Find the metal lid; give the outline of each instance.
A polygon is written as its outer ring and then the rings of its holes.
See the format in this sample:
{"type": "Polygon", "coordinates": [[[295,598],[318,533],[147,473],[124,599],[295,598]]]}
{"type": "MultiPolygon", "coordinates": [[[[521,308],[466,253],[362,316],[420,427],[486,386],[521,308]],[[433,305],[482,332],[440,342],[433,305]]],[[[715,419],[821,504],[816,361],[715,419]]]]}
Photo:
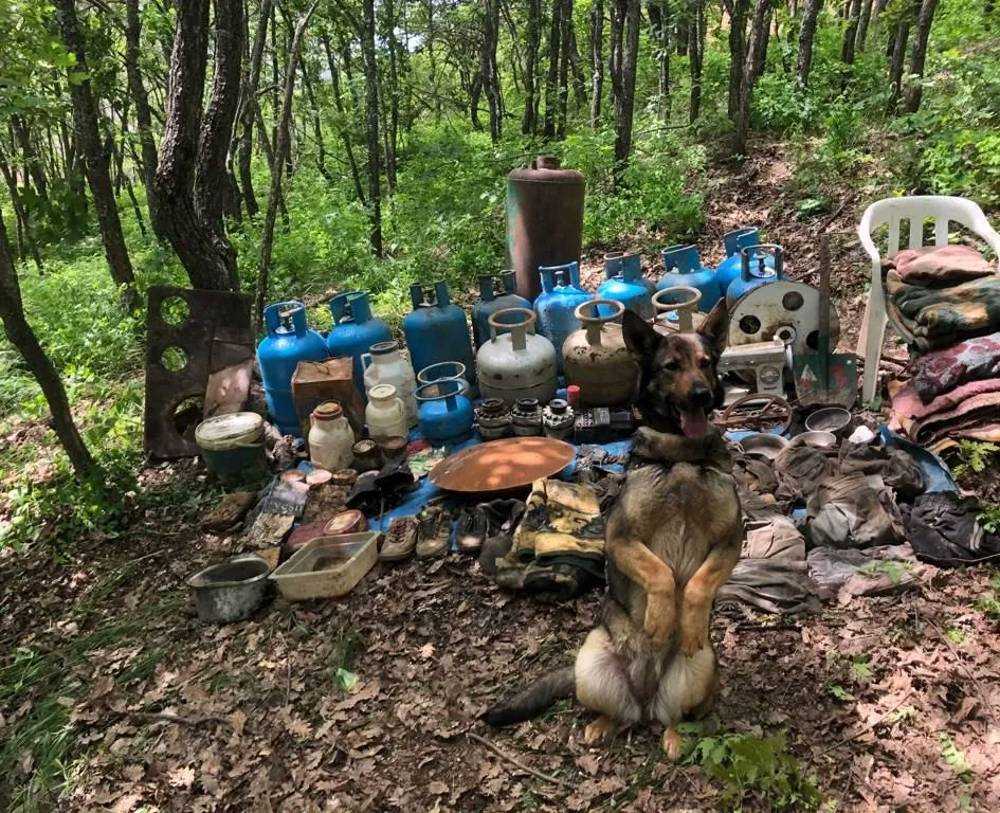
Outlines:
{"type": "Polygon", "coordinates": [[[366,520],[364,515],[360,510],[354,509],[349,509],[335,515],[325,526],[325,532],[330,535],[338,535],[366,530],[367,526],[366,520]]]}
{"type": "Polygon", "coordinates": [[[378,448],[377,441],[370,439],[363,439],[353,444],[352,451],[355,456],[371,454],[373,452],[378,448]]]}
{"type": "Polygon", "coordinates": [[[313,411],[311,416],[314,420],[325,421],[337,419],[343,415],[343,410],[340,404],[335,401],[328,401],[317,406],[313,411]]]}
{"type": "Polygon", "coordinates": [[[195,431],[195,441],[200,448],[211,450],[224,450],[255,443],[263,433],[263,419],[259,414],[252,412],[238,412],[211,417],[199,424],[195,431]]]}
{"type": "Polygon", "coordinates": [[[394,385],[385,383],[372,386],[368,393],[370,399],[381,400],[394,398],[397,393],[396,387],[394,385]]]}

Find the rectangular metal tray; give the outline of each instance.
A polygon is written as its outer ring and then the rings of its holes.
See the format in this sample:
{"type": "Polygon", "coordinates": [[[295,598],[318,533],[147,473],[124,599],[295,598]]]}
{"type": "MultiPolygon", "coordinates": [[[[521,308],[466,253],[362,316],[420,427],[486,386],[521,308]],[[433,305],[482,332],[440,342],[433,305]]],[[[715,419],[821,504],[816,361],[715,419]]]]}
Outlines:
{"type": "Polygon", "coordinates": [[[380,533],[375,530],[337,536],[323,536],[312,540],[295,553],[270,575],[285,600],[294,601],[343,596],[350,592],[377,562],[377,545],[380,533]],[[323,562],[324,558],[332,559],[328,564],[323,562]]]}

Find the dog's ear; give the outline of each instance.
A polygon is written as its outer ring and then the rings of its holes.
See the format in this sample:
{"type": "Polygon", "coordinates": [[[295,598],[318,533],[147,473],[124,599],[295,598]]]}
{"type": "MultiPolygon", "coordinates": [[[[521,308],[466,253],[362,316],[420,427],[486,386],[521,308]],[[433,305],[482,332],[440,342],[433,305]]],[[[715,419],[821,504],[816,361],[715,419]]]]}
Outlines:
{"type": "Polygon", "coordinates": [[[715,305],[695,331],[699,336],[703,337],[716,356],[724,350],[727,344],[729,325],[729,314],[725,298],[721,298],[715,305]]]}
{"type": "Polygon", "coordinates": [[[623,315],[622,322],[623,337],[627,348],[639,359],[651,358],[659,345],[662,337],[645,321],[637,314],[630,310],[626,310],[623,315]]]}

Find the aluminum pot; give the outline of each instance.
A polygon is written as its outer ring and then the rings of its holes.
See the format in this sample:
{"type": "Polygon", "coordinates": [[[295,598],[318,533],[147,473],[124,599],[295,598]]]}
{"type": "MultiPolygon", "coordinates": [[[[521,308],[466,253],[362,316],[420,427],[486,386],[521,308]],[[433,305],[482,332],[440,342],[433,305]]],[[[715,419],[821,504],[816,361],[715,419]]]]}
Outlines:
{"type": "Polygon", "coordinates": [[[625,343],[619,321],[625,309],[623,303],[613,300],[595,300],[578,305],[575,315],[585,327],[567,336],[562,348],[567,384],[580,386],[580,406],[585,407],[625,405],[633,398],[638,376],[638,367],[625,343]],[[610,311],[610,315],[600,317],[598,306],[604,306],[610,311]]]}
{"type": "Polygon", "coordinates": [[[230,623],[248,618],[265,601],[270,585],[268,578],[270,567],[263,558],[255,554],[242,554],[206,568],[190,578],[188,584],[194,593],[199,619],[208,623],[230,623]]]}

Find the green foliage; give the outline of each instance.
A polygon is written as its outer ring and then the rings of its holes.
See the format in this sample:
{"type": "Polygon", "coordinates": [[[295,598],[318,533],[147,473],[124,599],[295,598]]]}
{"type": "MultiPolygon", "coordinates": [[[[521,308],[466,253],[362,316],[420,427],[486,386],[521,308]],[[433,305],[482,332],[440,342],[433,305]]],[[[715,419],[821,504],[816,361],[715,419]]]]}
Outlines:
{"type": "Polygon", "coordinates": [[[786,737],[781,733],[765,737],[759,737],[748,734],[723,734],[719,736],[701,737],[685,759],[686,763],[699,765],[707,774],[723,784],[723,801],[728,806],[739,806],[758,795],[772,810],[817,810],[822,798],[813,778],[806,775],[795,757],[788,752],[786,737]]]}
{"type": "Polygon", "coordinates": [[[965,753],[957,747],[952,739],[948,734],[941,732],[939,736],[942,757],[956,775],[968,782],[973,772],[965,753]]]}
{"type": "Polygon", "coordinates": [[[989,618],[995,621],[1000,620],[1000,575],[995,575],[991,580],[989,589],[975,601],[975,607],[989,618]]]}
{"type": "Polygon", "coordinates": [[[994,443],[964,439],[959,441],[958,453],[960,460],[953,468],[956,476],[960,477],[970,473],[982,474],[990,464],[995,454],[1000,451],[1000,446],[994,443]]]}

